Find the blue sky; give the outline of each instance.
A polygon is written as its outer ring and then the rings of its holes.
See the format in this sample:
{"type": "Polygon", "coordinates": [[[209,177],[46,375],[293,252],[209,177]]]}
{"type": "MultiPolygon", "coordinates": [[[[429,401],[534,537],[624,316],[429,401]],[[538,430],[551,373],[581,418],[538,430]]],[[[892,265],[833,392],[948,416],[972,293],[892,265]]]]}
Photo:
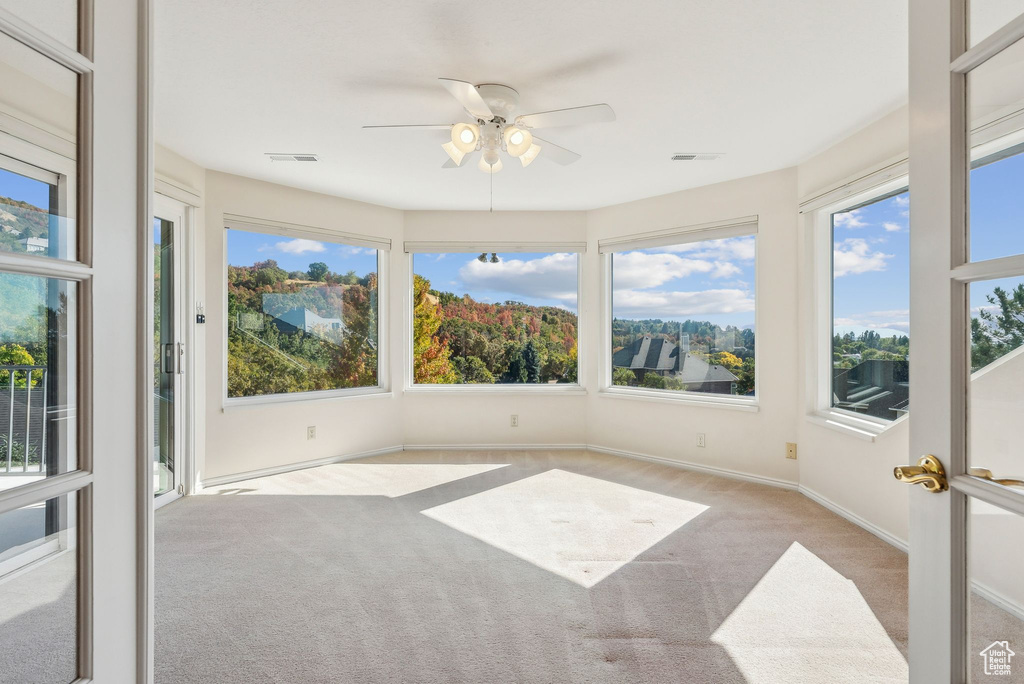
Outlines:
{"type": "Polygon", "coordinates": [[[469,294],[476,302],[497,303],[513,300],[536,306],[556,306],[575,312],[577,304],[578,258],[577,254],[555,253],[498,253],[499,263],[490,263],[490,252],[486,263],[478,261],[479,254],[459,253],[414,254],[414,273],[430,280],[432,289],[451,292],[458,295],[469,294]]]}
{"type": "Polygon", "coordinates": [[[613,317],[621,319],[704,320],[723,326],[732,325],[741,328],[754,328],[754,297],[756,237],[741,237],[688,243],[661,248],[638,250],[612,254],[613,317]]]}
{"type": "Polygon", "coordinates": [[[273,259],[286,271],[307,271],[310,263],[323,262],[335,273],[344,274],[351,270],[361,277],[377,270],[376,250],[324,241],[294,238],[232,229],[228,231],[228,264],[235,266],[250,266],[259,261],[273,259]]]}
{"type": "Polygon", "coordinates": [[[48,209],[49,205],[49,184],[22,176],[0,168],[0,196],[8,197],[17,200],[28,202],[39,208],[48,209]]]}

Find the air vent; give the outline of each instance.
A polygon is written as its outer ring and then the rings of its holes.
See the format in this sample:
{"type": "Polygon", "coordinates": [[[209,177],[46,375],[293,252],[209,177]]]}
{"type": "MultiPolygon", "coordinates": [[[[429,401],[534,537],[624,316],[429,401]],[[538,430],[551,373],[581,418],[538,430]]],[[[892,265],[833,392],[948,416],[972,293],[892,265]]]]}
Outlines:
{"type": "Polygon", "coordinates": [[[723,153],[678,153],[671,156],[672,161],[704,161],[715,160],[723,156],[723,153]]]}
{"type": "Polygon", "coordinates": [[[313,154],[296,154],[274,153],[264,153],[271,161],[302,162],[315,162],[319,161],[318,157],[313,154]]]}

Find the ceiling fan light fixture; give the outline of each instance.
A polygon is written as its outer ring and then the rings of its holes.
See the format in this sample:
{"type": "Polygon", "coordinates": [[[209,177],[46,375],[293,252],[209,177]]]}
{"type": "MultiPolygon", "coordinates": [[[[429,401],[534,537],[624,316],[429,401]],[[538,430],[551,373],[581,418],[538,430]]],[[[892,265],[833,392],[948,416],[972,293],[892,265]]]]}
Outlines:
{"type": "Polygon", "coordinates": [[[461,165],[466,153],[457,147],[453,142],[450,141],[442,144],[442,147],[456,165],[461,165]]]}
{"type": "Polygon", "coordinates": [[[457,123],[452,126],[451,133],[451,143],[465,154],[475,150],[480,136],[479,128],[476,124],[457,123]]]}
{"type": "Polygon", "coordinates": [[[533,144],[533,136],[529,131],[513,126],[506,128],[503,135],[507,152],[513,157],[519,158],[528,151],[533,144]]]}
{"type": "Polygon", "coordinates": [[[485,150],[485,154],[481,156],[478,166],[480,170],[491,174],[499,172],[502,168],[502,163],[501,159],[497,157],[497,153],[494,151],[494,159],[493,163],[488,163],[488,156],[485,150]]]}
{"type": "Polygon", "coordinates": [[[531,144],[527,150],[518,157],[523,166],[526,167],[536,159],[543,147],[531,142],[531,144]]]}

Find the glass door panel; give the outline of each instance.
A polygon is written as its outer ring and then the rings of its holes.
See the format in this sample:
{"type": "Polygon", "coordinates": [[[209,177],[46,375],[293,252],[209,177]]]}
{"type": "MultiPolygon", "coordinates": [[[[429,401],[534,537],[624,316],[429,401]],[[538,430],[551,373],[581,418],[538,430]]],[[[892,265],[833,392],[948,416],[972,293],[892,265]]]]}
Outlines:
{"type": "Polygon", "coordinates": [[[178,422],[177,409],[178,381],[181,362],[178,357],[182,350],[177,342],[178,324],[176,291],[178,286],[175,236],[179,229],[177,222],[157,217],[153,224],[153,411],[154,420],[153,441],[154,492],[157,497],[176,491],[177,443],[176,435],[178,422]]]}

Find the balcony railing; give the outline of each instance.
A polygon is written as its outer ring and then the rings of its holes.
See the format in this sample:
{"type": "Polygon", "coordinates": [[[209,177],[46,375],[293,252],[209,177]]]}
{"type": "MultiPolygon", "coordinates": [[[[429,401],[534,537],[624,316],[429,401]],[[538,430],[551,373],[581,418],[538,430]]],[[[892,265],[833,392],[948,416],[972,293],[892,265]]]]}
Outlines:
{"type": "Polygon", "coordinates": [[[905,360],[868,359],[851,368],[833,368],[833,406],[892,421],[907,412],[909,404],[909,363],[905,360]]]}
{"type": "Polygon", "coordinates": [[[48,374],[46,366],[30,365],[0,365],[0,475],[15,473],[46,473],[46,418],[48,410],[48,374]]]}

